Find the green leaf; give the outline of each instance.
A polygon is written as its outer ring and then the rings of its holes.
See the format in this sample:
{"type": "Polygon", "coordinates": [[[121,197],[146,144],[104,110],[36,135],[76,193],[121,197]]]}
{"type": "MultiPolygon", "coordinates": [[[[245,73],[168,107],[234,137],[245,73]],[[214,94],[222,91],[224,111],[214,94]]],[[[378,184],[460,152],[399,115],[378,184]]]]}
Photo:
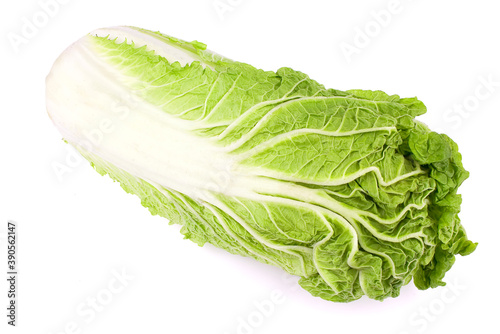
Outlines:
{"type": "Polygon", "coordinates": [[[156,32],[130,27],[118,27],[98,30],[79,40],[60,56],[47,79],[47,106],[50,116],[68,143],[76,147],[101,175],[107,174],[129,193],[137,195],[150,212],[182,225],[181,234],[201,246],[209,243],[233,253],[279,267],[291,274],[300,276],[300,285],[314,296],[337,302],[349,302],[365,296],[378,300],[398,296],[402,287],[412,280],[420,290],[444,285],[444,276],[454,263],[456,254],[469,255],[478,245],[469,241],[459,218],[461,199],[456,190],[469,175],[463,167],[457,145],[447,136],[434,132],[414,118],[426,112],[426,106],[416,98],[402,98],[379,91],[327,89],[303,73],[285,67],[275,71],[264,71],[213,53],[201,41],[188,42],[156,32]]]}

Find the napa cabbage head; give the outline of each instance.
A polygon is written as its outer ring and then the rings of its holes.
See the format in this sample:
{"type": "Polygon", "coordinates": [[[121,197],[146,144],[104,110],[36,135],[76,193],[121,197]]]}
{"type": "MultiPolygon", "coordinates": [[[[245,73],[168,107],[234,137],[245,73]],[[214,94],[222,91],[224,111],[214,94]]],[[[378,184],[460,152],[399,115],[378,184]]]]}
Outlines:
{"type": "Polygon", "coordinates": [[[477,245],[469,241],[458,216],[462,199],[456,190],[467,177],[456,145],[448,136],[434,132],[414,118],[426,112],[425,106],[417,98],[402,98],[379,91],[327,89],[304,74],[285,67],[275,72],[261,70],[247,64],[230,60],[210,51],[200,42],[188,42],[159,33],[132,27],[116,27],[93,31],[70,46],[57,60],[47,78],[47,107],[49,115],[67,142],[77,148],[98,172],[119,182],[125,191],[137,195],[150,212],[182,225],[181,234],[200,245],[210,243],[231,253],[250,257],[267,264],[278,266],[290,274],[300,276],[300,285],[312,294],[331,301],[348,302],[365,295],[378,300],[399,295],[401,287],[412,281],[420,290],[443,285],[443,277],[452,265],[456,254],[468,255],[477,245]]]}

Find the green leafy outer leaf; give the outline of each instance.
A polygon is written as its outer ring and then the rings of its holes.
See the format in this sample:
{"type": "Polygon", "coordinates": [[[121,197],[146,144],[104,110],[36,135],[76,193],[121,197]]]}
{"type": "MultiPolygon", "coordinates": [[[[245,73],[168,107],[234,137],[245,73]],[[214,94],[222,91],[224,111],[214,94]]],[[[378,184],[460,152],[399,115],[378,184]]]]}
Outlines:
{"type": "MultiPolygon", "coordinates": [[[[352,301],[364,295],[379,300],[398,295],[401,287],[413,279],[419,290],[443,285],[443,277],[453,264],[456,254],[468,255],[477,245],[468,240],[458,217],[461,199],[456,190],[468,175],[462,165],[456,144],[448,136],[433,132],[413,118],[426,112],[425,105],[415,98],[403,98],[378,91],[353,90],[344,92],[325,88],[304,74],[288,68],[282,68],[275,72],[263,71],[246,64],[233,61],[208,51],[203,43],[184,41],[158,33],[136,28],[127,28],[174,47],[197,60],[183,64],[171,61],[146,46],[135,45],[133,36],[122,41],[107,35],[92,34],[85,38],[86,51],[102,62],[118,85],[122,85],[135,97],[153,106],[159,116],[189,124],[188,136],[196,137],[219,150],[227,161],[228,175],[237,179],[225,187],[202,187],[191,192],[173,182],[158,182],[113,163],[113,156],[86,149],[75,138],[69,139],[102,175],[107,174],[128,192],[138,196],[151,213],[166,217],[173,223],[181,224],[184,236],[200,245],[209,243],[235,254],[252,257],[262,262],[279,266],[291,274],[301,276],[300,285],[315,296],[338,302],[352,301]]],[[[179,169],[198,164],[189,160],[203,153],[201,148],[188,146],[185,157],[175,161],[179,169]]],[[[152,145],[165,145],[165,156],[176,143],[152,142],[152,145]]],[[[196,179],[196,173],[184,177],[196,179]]],[[[161,174],[169,175],[168,169],[161,174]]]]}

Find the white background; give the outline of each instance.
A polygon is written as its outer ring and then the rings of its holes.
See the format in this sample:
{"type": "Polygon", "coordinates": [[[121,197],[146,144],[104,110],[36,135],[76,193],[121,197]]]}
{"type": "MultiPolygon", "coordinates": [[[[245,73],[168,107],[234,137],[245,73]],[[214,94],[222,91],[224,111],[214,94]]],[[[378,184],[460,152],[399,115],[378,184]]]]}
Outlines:
{"type": "MultiPolygon", "coordinates": [[[[7,218],[19,223],[19,326],[11,333],[263,333],[466,333],[488,328],[492,333],[498,329],[498,252],[500,229],[498,160],[500,87],[499,8],[493,0],[460,1],[402,0],[394,7],[389,0],[344,1],[185,0],[181,1],[123,0],[62,0],[45,23],[41,2],[31,0],[4,2],[0,11],[1,39],[0,86],[0,182],[1,269],[5,272],[5,234],[7,218]],[[117,183],[97,174],[87,163],[79,163],[59,180],[53,170],[54,162],[65,163],[70,153],[45,112],[44,80],[54,60],[67,46],[92,29],[116,25],[132,25],[160,31],[183,39],[204,41],[213,51],[267,70],[288,66],[304,72],[331,89],[378,89],[405,97],[417,96],[427,104],[428,114],[420,118],[432,128],[447,133],[457,142],[471,176],[460,189],[463,199],[461,218],[470,238],[480,243],[474,254],[458,259],[446,278],[449,286],[420,292],[411,283],[402,289],[400,297],[379,302],[364,298],[349,304],[337,304],[312,297],[278,269],[247,258],[232,255],[208,245],[202,248],[181,238],[178,226],[169,226],[165,219],[151,216],[136,197],[124,193],[117,183]],[[275,293],[284,295],[265,316],[258,308],[275,293]],[[110,297],[100,312],[92,311],[87,303],[95,297],[110,297]],[[121,286],[113,280],[114,273],[124,271],[132,278],[121,286]],[[28,21],[40,25],[37,31],[22,36],[28,21]],[[340,46],[357,47],[356,53],[347,58],[340,46]],[[393,10],[382,24],[376,22],[376,14],[393,10]],[[362,40],[359,31],[367,30],[371,36],[362,40]],[[497,84],[485,87],[484,81],[491,80],[497,84]],[[109,284],[122,291],[109,292],[109,284]]],[[[1,273],[0,296],[0,333],[6,333],[6,284],[1,273]]]]}

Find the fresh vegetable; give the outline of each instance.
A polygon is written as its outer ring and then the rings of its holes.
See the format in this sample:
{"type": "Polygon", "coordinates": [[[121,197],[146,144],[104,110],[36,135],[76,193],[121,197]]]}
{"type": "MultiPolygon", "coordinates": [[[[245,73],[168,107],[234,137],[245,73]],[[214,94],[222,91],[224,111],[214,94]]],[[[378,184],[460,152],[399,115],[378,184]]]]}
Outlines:
{"type": "Polygon", "coordinates": [[[468,255],[477,245],[469,241],[458,217],[462,200],[456,190],[468,176],[462,165],[457,146],[448,136],[431,131],[414,117],[427,112],[424,104],[415,98],[403,98],[378,91],[326,89],[303,73],[284,67],[275,72],[262,70],[223,57],[210,51],[200,41],[188,42],[159,33],[132,27],[117,27],[94,31],[70,46],[57,60],[47,78],[47,107],[49,115],[67,142],[77,148],[100,174],[107,174],[128,192],[137,195],[152,214],[160,215],[181,226],[183,235],[201,246],[208,242],[231,253],[251,257],[301,277],[299,284],[313,295],[332,301],[349,302],[364,295],[378,300],[399,295],[401,287],[412,280],[420,290],[443,285],[443,278],[454,262],[455,254],[468,255]]]}

